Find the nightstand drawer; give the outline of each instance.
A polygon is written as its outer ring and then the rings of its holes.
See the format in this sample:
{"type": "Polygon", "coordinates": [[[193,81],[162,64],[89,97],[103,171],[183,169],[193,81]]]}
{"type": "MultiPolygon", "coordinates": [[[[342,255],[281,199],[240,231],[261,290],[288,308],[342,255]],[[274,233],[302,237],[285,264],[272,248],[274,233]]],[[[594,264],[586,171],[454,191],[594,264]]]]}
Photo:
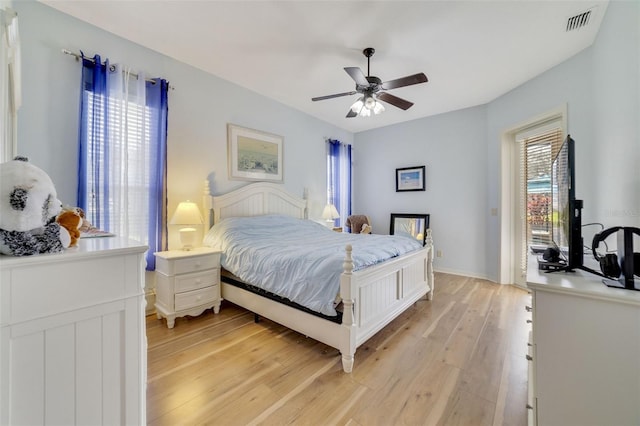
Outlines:
{"type": "Polygon", "coordinates": [[[177,276],[175,278],[175,293],[179,293],[203,288],[218,284],[219,280],[218,268],[212,269],[202,272],[193,273],[177,276]]]}
{"type": "Polygon", "coordinates": [[[178,294],[175,295],[175,310],[179,311],[183,309],[187,309],[216,300],[218,296],[218,286],[214,285],[206,288],[201,289],[178,294]]]}
{"type": "Polygon", "coordinates": [[[173,273],[178,274],[194,272],[208,269],[217,268],[219,264],[219,254],[210,254],[201,256],[189,257],[177,259],[173,262],[173,273]]]}

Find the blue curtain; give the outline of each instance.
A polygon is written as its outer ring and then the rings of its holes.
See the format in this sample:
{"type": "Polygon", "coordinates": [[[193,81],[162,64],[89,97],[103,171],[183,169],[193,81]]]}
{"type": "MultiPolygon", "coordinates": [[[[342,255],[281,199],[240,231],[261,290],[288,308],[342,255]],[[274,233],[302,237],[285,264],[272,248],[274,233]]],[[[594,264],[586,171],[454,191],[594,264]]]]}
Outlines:
{"type": "MultiPolygon", "coordinates": [[[[111,161],[109,157],[110,145],[118,142],[110,141],[111,126],[120,126],[116,113],[110,113],[110,84],[109,73],[122,72],[111,67],[108,60],[103,63],[99,54],[91,58],[82,56],[82,65],[79,138],[78,182],[77,205],[86,211],[91,207],[92,214],[90,220],[93,226],[106,230],[111,230],[110,216],[119,214],[110,205],[110,173],[117,173],[115,167],[110,171],[111,161]]],[[[149,143],[148,179],[149,187],[147,244],[149,248],[146,257],[148,270],[155,270],[155,259],[154,252],[165,250],[167,246],[166,211],[167,135],[168,101],[168,81],[161,79],[145,82],[144,94],[150,124],[149,143]]]]}
{"type": "Polygon", "coordinates": [[[88,188],[89,179],[86,178],[89,169],[88,162],[95,165],[93,169],[94,175],[92,181],[97,183],[101,181],[100,176],[106,166],[106,158],[102,158],[103,154],[109,152],[103,145],[107,140],[109,121],[102,118],[108,115],[109,106],[108,102],[107,75],[109,67],[108,59],[103,65],[100,55],[96,55],[92,58],[88,58],[83,55],[81,60],[83,64],[81,82],[80,103],[79,148],[77,206],[88,212],[88,202],[95,203],[98,215],[92,218],[94,227],[105,229],[109,229],[109,223],[105,219],[103,205],[103,193],[95,188],[88,188]],[[88,194],[93,194],[91,200],[88,199],[88,194]],[[88,92],[94,94],[94,96],[88,96],[88,92]]]}
{"type": "Polygon", "coordinates": [[[337,140],[328,139],[327,142],[327,202],[335,205],[341,217],[335,221],[333,226],[339,226],[338,220],[343,223],[352,212],[351,201],[352,179],[352,149],[350,144],[344,144],[337,140]]]}
{"type": "Polygon", "coordinates": [[[155,259],[154,252],[166,249],[167,245],[166,237],[167,233],[165,224],[167,223],[166,198],[167,150],[168,97],[168,82],[163,79],[157,79],[146,83],[146,101],[151,113],[151,164],[149,210],[149,239],[148,244],[150,249],[147,253],[147,270],[155,270],[155,259]]]}

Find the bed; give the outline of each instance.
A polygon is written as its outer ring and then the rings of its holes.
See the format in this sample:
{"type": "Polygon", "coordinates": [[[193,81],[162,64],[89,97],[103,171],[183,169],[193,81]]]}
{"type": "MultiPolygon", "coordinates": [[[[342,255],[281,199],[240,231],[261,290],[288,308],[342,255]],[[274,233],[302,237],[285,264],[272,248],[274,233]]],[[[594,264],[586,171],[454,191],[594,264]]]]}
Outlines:
{"type": "MultiPolygon", "coordinates": [[[[433,255],[433,242],[428,229],[425,246],[360,269],[354,261],[353,244],[345,244],[341,271],[337,271],[340,306],[337,317],[314,312],[304,307],[253,289],[251,285],[240,281],[230,273],[223,273],[221,283],[222,298],[257,314],[337,349],[341,352],[343,371],[348,373],[352,372],[356,349],[400,314],[421,298],[433,299],[434,281],[432,265],[433,255]]],[[[282,185],[264,182],[252,183],[224,195],[211,196],[207,180],[205,182],[203,201],[207,214],[206,221],[207,230],[217,223],[224,223],[222,219],[281,215],[299,219],[308,219],[306,198],[295,196],[285,191],[282,185]]]]}

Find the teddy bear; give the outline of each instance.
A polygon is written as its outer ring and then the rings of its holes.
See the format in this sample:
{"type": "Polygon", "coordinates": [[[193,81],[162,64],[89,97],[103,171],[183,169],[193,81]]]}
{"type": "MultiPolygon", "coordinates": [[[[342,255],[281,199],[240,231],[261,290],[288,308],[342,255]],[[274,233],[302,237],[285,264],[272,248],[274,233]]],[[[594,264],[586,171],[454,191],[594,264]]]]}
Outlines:
{"type": "Polygon", "coordinates": [[[364,223],[366,224],[363,224],[361,229],[360,234],[371,234],[372,229],[371,227],[368,223],[364,223]]]}
{"type": "Polygon", "coordinates": [[[30,163],[26,157],[17,156],[13,160],[0,164],[0,253],[7,255],[20,256],[60,252],[69,247],[71,240],[69,232],[65,227],[55,222],[56,216],[60,213],[62,204],[58,198],[53,182],[43,170],[30,163]]]}
{"type": "Polygon", "coordinates": [[[77,242],[80,237],[82,228],[84,223],[84,220],[80,213],[80,209],[74,209],[64,210],[57,215],[55,220],[59,225],[63,227],[69,232],[70,236],[70,242],[69,247],[73,247],[77,245],[77,242]]]}

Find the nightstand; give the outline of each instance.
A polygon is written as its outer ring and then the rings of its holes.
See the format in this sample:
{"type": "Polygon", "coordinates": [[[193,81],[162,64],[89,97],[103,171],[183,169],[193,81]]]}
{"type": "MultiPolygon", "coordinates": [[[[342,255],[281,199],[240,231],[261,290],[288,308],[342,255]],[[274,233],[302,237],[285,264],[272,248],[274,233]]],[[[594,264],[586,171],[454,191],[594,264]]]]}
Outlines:
{"type": "Polygon", "coordinates": [[[168,328],[174,328],[175,318],[187,315],[195,316],[199,315],[205,310],[213,307],[215,314],[219,313],[221,301],[220,284],[220,252],[207,247],[201,247],[189,251],[179,250],[156,252],[156,301],[155,306],[158,319],[166,318],[168,328]]]}

